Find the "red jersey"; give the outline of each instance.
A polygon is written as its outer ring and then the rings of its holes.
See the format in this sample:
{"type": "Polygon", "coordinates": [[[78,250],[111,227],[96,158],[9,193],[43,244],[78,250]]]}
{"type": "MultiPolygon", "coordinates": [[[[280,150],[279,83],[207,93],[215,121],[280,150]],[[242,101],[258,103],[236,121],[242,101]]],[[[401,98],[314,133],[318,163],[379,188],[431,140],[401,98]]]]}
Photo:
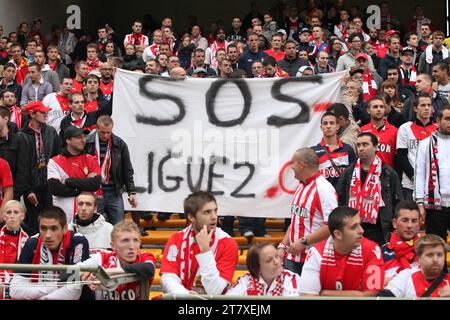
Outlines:
{"type": "Polygon", "coordinates": [[[338,253],[334,248],[333,243],[334,239],[330,236],[327,240],[322,241],[309,251],[305,264],[302,271],[300,282],[300,293],[319,293],[323,290],[349,290],[372,291],[379,291],[383,289],[384,283],[384,264],[380,247],[375,243],[363,237],[359,246],[353,249],[350,254],[343,256],[338,253]]]}
{"type": "Polygon", "coordinates": [[[370,132],[377,136],[379,142],[377,150],[377,154],[381,159],[384,163],[392,167],[394,166],[394,157],[396,150],[396,144],[398,129],[390,124],[385,119],[385,125],[379,130],[374,126],[373,122],[361,127],[360,132],[370,132]]]}
{"type": "Polygon", "coordinates": [[[109,83],[105,83],[102,81],[100,81],[100,89],[107,100],[109,101],[111,97],[113,90],[114,85],[114,81],[112,79],[109,83]]]}
{"type": "MultiPolygon", "coordinates": [[[[337,195],[335,190],[331,183],[326,180],[319,171],[316,175],[310,178],[304,183],[301,182],[294,195],[291,206],[291,221],[289,237],[290,245],[299,239],[312,233],[328,223],[328,217],[332,210],[338,206],[337,199],[337,195]]],[[[304,262],[306,257],[306,252],[304,251],[299,255],[293,255],[289,253],[286,258],[295,262],[304,262]]]]}
{"type": "Polygon", "coordinates": [[[270,56],[271,56],[278,62],[283,59],[285,58],[285,52],[280,50],[278,54],[275,53],[272,49],[268,49],[268,50],[263,51],[270,56]]]}
{"type": "MultiPolygon", "coordinates": [[[[103,291],[103,298],[107,300],[142,300],[148,298],[146,297],[144,298],[140,296],[140,282],[132,282],[125,284],[120,285],[113,291],[103,291]]],[[[106,252],[102,251],[97,254],[101,257],[101,266],[106,269],[109,268],[115,268],[120,267],[120,263],[117,257],[115,252],[106,252]]],[[[150,253],[144,252],[139,252],[136,259],[132,264],[139,263],[151,263],[156,270],[156,260],[154,256],[150,253]]],[[[154,279],[149,279],[149,287],[153,280],[154,279]]]]}
{"type": "Polygon", "coordinates": [[[86,113],[90,113],[95,111],[98,110],[98,101],[99,100],[95,99],[92,101],[88,101],[90,100],[86,99],[84,107],[86,113]]]}
{"type": "MultiPolygon", "coordinates": [[[[414,298],[421,297],[428,289],[433,284],[434,280],[428,281],[424,276],[420,268],[412,268],[403,270],[394,278],[388,284],[385,289],[390,291],[395,297],[414,298]]],[[[430,297],[439,297],[439,290],[446,286],[450,286],[450,274],[446,274],[445,278],[443,280],[431,294],[430,297]]]]}
{"type": "MultiPolygon", "coordinates": [[[[11,264],[16,263],[20,255],[22,249],[26,242],[29,237],[27,233],[26,233],[21,229],[17,232],[8,231],[4,225],[0,232],[0,263],[6,263],[11,264]]],[[[0,276],[5,276],[5,275],[14,273],[10,269],[4,274],[4,270],[0,270],[0,276]]],[[[0,277],[0,282],[1,284],[3,279],[4,278],[0,277]]]]}
{"type": "Polygon", "coordinates": [[[3,189],[9,187],[13,187],[13,180],[11,171],[8,162],[2,158],[0,158],[0,206],[2,205],[3,193],[3,189]]]}
{"type": "MultiPolygon", "coordinates": [[[[198,275],[199,264],[196,256],[201,253],[198,245],[194,240],[194,229],[190,226],[176,233],[170,238],[165,247],[161,264],[160,274],[171,273],[179,277],[184,287],[188,290],[193,290],[194,287],[199,287],[201,283],[200,275],[198,275]]],[[[220,277],[231,284],[238,258],[238,247],[236,241],[229,236],[229,235],[219,228],[216,228],[210,243],[210,250],[213,254],[220,277]]]]}
{"type": "Polygon", "coordinates": [[[75,79],[73,79],[73,84],[71,93],[77,92],[82,93],[83,93],[83,82],[80,82],[75,79]]]}

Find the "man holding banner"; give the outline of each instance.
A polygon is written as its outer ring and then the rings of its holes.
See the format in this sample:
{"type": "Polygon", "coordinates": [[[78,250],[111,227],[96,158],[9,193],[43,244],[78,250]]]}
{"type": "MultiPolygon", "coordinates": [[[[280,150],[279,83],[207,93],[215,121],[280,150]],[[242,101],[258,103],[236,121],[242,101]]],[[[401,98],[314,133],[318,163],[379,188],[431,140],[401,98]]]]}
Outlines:
{"type": "Polygon", "coordinates": [[[303,148],[296,151],[292,159],[292,163],[291,167],[295,174],[295,178],[299,180],[300,184],[295,192],[291,207],[291,212],[292,220],[283,240],[278,247],[280,256],[287,254],[285,262],[285,268],[300,275],[306,258],[308,247],[329,237],[329,231],[327,226],[328,216],[333,209],[337,207],[337,195],[335,189],[325,178],[319,170],[319,159],[313,149],[309,148],[303,148]]]}

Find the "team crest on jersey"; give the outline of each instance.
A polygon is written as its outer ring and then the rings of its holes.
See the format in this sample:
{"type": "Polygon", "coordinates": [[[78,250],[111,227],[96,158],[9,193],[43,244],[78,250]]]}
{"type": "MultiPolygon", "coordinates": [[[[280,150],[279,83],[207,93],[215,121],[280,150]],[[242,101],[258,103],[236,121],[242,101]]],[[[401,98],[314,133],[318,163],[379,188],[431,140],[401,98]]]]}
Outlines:
{"type": "Polygon", "coordinates": [[[382,254],[381,250],[379,246],[376,246],[375,249],[372,250],[375,255],[379,261],[381,258],[382,254]]]}

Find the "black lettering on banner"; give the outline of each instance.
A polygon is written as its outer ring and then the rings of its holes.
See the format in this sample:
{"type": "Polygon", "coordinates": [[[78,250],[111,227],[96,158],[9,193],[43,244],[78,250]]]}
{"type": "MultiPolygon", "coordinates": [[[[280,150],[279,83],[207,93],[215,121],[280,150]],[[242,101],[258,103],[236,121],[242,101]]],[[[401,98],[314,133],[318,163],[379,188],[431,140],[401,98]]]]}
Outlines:
{"type": "Polygon", "coordinates": [[[226,164],[228,160],[226,157],[221,157],[211,156],[210,159],[210,163],[208,173],[208,180],[207,191],[216,196],[217,195],[223,195],[225,191],[219,191],[221,190],[214,191],[212,190],[213,184],[213,179],[216,178],[222,178],[225,176],[222,174],[218,174],[214,172],[214,166],[218,163],[222,164],[226,164]]]}
{"type": "Polygon", "coordinates": [[[173,192],[179,189],[180,187],[180,182],[183,181],[183,178],[178,176],[167,176],[166,178],[167,180],[171,180],[176,182],[174,186],[172,187],[168,187],[164,184],[164,180],[163,167],[166,162],[172,158],[172,155],[170,151],[169,151],[167,155],[162,158],[158,166],[158,184],[161,190],[165,191],[166,192],[173,192]]]}
{"type": "Polygon", "coordinates": [[[156,79],[163,81],[167,81],[171,82],[178,81],[182,81],[185,79],[183,78],[157,77],[158,76],[149,75],[141,78],[139,81],[140,94],[154,101],[161,100],[170,100],[178,106],[179,111],[178,115],[170,119],[159,119],[152,116],[148,116],[136,115],[136,122],[150,125],[159,126],[164,126],[173,125],[181,121],[185,117],[186,113],[186,109],[184,104],[182,100],[178,97],[171,95],[163,93],[152,92],[147,89],[146,84],[156,79]]]}
{"type": "Polygon", "coordinates": [[[210,123],[211,123],[219,127],[231,127],[242,124],[244,122],[250,111],[251,104],[252,98],[248,85],[244,80],[240,79],[222,79],[216,81],[212,83],[209,89],[206,94],[206,109],[207,113],[210,123]],[[219,91],[224,84],[231,83],[236,85],[241,92],[244,100],[244,105],[243,110],[239,118],[231,120],[225,121],[219,120],[216,115],[215,110],[215,101],[219,91]]]}
{"type": "Polygon", "coordinates": [[[195,185],[193,184],[192,179],[192,157],[188,157],[187,172],[187,178],[188,186],[191,192],[193,193],[201,190],[201,187],[203,179],[205,167],[205,162],[203,158],[201,158],[201,162],[199,176],[195,185]]]}
{"type": "Polygon", "coordinates": [[[148,155],[148,182],[147,193],[150,194],[152,193],[153,187],[153,170],[154,156],[154,152],[150,152],[148,155]]]}
{"type": "Polygon", "coordinates": [[[267,124],[273,126],[277,127],[281,127],[287,125],[295,124],[308,123],[310,118],[310,108],[306,102],[300,99],[289,96],[281,93],[281,87],[287,83],[296,82],[313,82],[319,84],[323,82],[322,76],[318,75],[316,76],[285,78],[281,79],[275,82],[274,83],[271,90],[271,94],[274,99],[279,101],[297,103],[300,107],[300,111],[298,115],[292,118],[285,118],[274,115],[270,116],[267,120],[267,124]]]}
{"type": "Polygon", "coordinates": [[[246,194],[239,194],[239,193],[248,183],[252,178],[254,174],[255,170],[255,165],[248,162],[244,162],[246,163],[235,163],[233,167],[234,169],[238,169],[241,167],[248,167],[249,169],[249,173],[248,175],[241,185],[237,188],[230,194],[232,197],[239,198],[255,198],[255,194],[254,193],[246,194]]]}

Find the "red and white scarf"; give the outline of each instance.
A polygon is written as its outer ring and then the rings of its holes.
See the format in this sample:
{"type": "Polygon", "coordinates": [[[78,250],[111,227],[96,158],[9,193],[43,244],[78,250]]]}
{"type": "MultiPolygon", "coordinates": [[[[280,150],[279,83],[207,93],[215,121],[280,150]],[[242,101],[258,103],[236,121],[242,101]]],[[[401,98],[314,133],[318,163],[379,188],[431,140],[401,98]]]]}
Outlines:
{"type": "MultiPolygon", "coordinates": [[[[193,288],[196,278],[197,272],[199,267],[193,248],[194,245],[198,247],[195,240],[195,232],[191,225],[186,228],[183,237],[180,254],[180,276],[182,283],[185,288],[189,289],[193,288]]],[[[210,244],[210,250],[215,254],[217,248],[218,240],[214,231],[210,244]]]]}
{"type": "Polygon", "coordinates": [[[414,249],[415,249],[415,244],[419,238],[418,235],[409,241],[402,241],[399,237],[396,231],[391,234],[391,238],[388,244],[388,248],[395,252],[395,258],[387,262],[385,266],[386,269],[390,269],[395,264],[399,266],[397,273],[405,269],[411,268],[411,264],[416,261],[416,257],[414,249]]]}
{"type": "MultiPolygon", "coordinates": [[[[67,253],[70,247],[71,239],[71,233],[68,229],[64,235],[59,248],[56,256],[47,247],[43,246],[42,241],[42,237],[38,236],[38,241],[34,256],[31,264],[42,265],[51,265],[68,264],[68,258],[67,253]]],[[[52,271],[42,271],[38,272],[32,272],[31,282],[36,282],[39,280],[53,280],[57,274],[52,271]]]]}
{"type": "Polygon", "coordinates": [[[350,186],[350,193],[348,206],[359,211],[363,223],[367,223],[376,224],[380,207],[384,206],[384,202],[381,195],[381,186],[380,177],[382,169],[382,161],[377,155],[372,164],[364,182],[361,181],[361,172],[362,168],[360,159],[358,159],[354,168],[350,186]]]}
{"type": "MultiPolygon", "coordinates": [[[[270,295],[266,291],[263,283],[260,282],[259,279],[254,279],[256,278],[252,277],[248,284],[247,291],[247,295],[250,296],[263,296],[270,295]]],[[[283,295],[284,285],[285,274],[283,271],[279,276],[274,279],[275,283],[275,287],[270,294],[272,296],[281,296],[283,295]]],[[[269,286],[267,286],[267,289],[269,289],[269,286]]]]}
{"type": "Polygon", "coordinates": [[[362,84],[363,94],[364,101],[366,102],[377,95],[378,91],[377,85],[369,69],[366,69],[366,70],[363,75],[364,80],[362,84]]]}
{"type": "Polygon", "coordinates": [[[16,124],[19,129],[22,127],[22,112],[21,108],[16,106],[13,106],[9,108],[11,114],[10,121],[16,124]]]}
{"type": "Polygon", "coordinates": [[[220,49],[225,49],[226,52],[228,47],[228,42],[226,41],[223,42],[225,43],[220,44],[216,41],[215,40],[211,46],[210,45],[211,55],[211,62],[210,67],[214,69],[217,69],[218,67],[218,62],[216,56],[216,52],[220,49]]]}
{"type": "Polygon", "coordinates": [[[101,169],[101,174],[102,184],[109,184],[110,176],[111,161],[112,157],[111,158],[112,146],[112,136],[108,141],[107,148],[104,156],[103,163],[100,162],[100,143],[98,134],[99,133],[95,134],[95,147],[96,155],[98,159],[99,165],[101,169]]]}
{"type": "Polygon", "coordinates": [[[86,62],[89,68],[89,72],[99,68],[101,67],[102,63],[102,62],[97,58],[93,60],[88,59],[86,62]]]}
{"type": "Polygon", "coordinates": [[[426,168],[425,193],[424,204],[426,208],[433,209],[439,209],[441,204],[441,198],[439,176],[439,165],[437,156],[438,152],[438,147],[437,134],[435,131],[430,137],[430,142],[428,150],[428,155],[426,163],[426,168]]]}
{"type": "Polygon", "coordinates": [[[344,278],[346,278],[353,281],[350,283],[346,283],[347,286],[358,286],[357,282],[359,282],[362,277],[364,265],[363,267],[362,245],[360,245],[352,250],[350,254],[342,258],[338,266],[335,255],[334,240],[331,235],[327,240],[323,252],[320,270],[320,281],[322,290],[326,289],[329,290],[350,290],[354,288],[344,287],[344,278]]]}
{"type": "Polygon", "coordinates": [[[405,70],[401,64],[399,68],[402,83],[403,85],[407,84],[411,85],[415,85],[417,76],[417,71],[414,65],[411,69],[408,73],[409,77],[408,79],[405,74],[405,70]]]}
{"type": "Polygon", "coordinates": [[[131,40],[132,40],[131,44],[139,46],[144,44],[144,37],[142,33],[133,33],[131,36],[131,40]]]}
{"type": "Polygon", "coordinates": [[[27,126],[34,132],[35,136],[35,141],[36,159],[36,163],[39,164],[42,162],[46,163],[45,153],[41,130],[37,130],[32,127],[30,122],[30,124],[27,126]]]}

